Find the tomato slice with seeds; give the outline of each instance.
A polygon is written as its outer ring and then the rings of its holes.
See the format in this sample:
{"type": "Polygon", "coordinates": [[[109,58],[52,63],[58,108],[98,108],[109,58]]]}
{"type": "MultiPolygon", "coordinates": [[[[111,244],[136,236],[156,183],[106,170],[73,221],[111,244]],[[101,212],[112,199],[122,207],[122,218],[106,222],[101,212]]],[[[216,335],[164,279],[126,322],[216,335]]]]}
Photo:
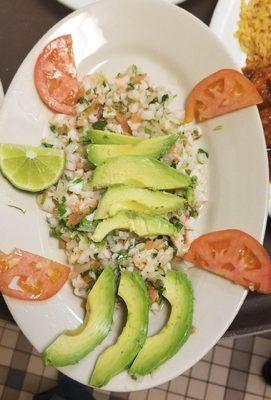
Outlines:
{"type": "Polygon", "coordinates": [[[253,84],[243,75],[237,71],[232,69],[223,69],[205,78],[196,85],[191,92],[188,97],[185,108],[185,122],[188,123],[195,119],[198,122],[204,121],[215,117],[224,114],[246,107],[262,103],[262,98],[253,84]]]}
{"type": "Polygon", "coordinates": [[[49,298],[56,294],[62,287],[69,277],[70,268],[66,266],[37,255],[19,249],[15,249],[11,254],[7,255],[3,253],[0,254],[0,292],[11,297],[24,300],[44,300],[49,298]]]}
{"type": "Polygon", "coordinates": [[[53,40],[46,45],[36,62],[34,72],[34,79],[37,90],[42,101],[52,110],[59,113],[71,115],[75,115],[75,106],[77,101],[83,94],[83,88],[76,76],[76,70],[73,52],[71,35],[64,35],[53,40]]]}
{"type": "Polygon", "coordinates": [[[246,233],[239,230],[226,230],[209,233],[201,236],[193,241],[188,251],[183,258],[188,261],[197,266],[224,277],[251,290],[258,291],[262,293],[271,293],[271,263],[270,258],[263,246],[255,239],[246,233]]]}

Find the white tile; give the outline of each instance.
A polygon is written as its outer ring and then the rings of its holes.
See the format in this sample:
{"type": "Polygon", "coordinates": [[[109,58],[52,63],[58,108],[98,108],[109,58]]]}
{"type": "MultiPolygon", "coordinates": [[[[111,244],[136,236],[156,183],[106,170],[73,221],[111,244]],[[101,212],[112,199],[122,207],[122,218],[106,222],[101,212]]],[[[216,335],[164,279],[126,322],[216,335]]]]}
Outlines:
{"type": "Polygon", "coordinates": [[[8,323],[7,321],[6,326],[6,328],[11,330],[19,332],[20,330],[19,328],[16,324],[12,323],[8,323]]]}
{"type": "Polygon", "coordinates": [[[267,360],[268,359],[261,356],[258,356],[254,354],[253,353],[250,364],[250,368],[249,372],[256,374],[261,375],[261,371],[264,364],[267,360]]]}
{"type": "Polygon", "coordinates": [[[188,384],[188,378],[184,376],[180,376],[170,382],[169,389],[172,392],[180,394],[186,394],[186,392],[188,384]]]}
{"type": "Polygon", "coordinates": [[[261,337],[256,337],[254,343],[253,353],[259,355],[261,355],[268,358],[271,356],[271,339],[269,339],[261,337]]]}
{"type": "Polygon", "coordinates": [[[17,400],[32,400],[33,398],[33,394],[31,393],[25,392],[21,392],[19,396],[19,399],[17,400]]]}
{"type": "Polygon", "coordinates": [[[168,394],[164,391],[157,389],[152,389],[149,391],[148,400],[166,400],[166,395],[168,394]]]}
{"type": "Polygon", "coordinates": [[[265,383],[262,377],[256,375],[250,374],[248,378],[247,386],[246,391],[257,395],[263,395],[265,390],[265,383]]]}
{"type": "Polygon", "coordinates": [[[30,356],[32,357],[30,357],[27,369],[27,372],[34,373],[32,374],[40,375],[43,373],[44,367],[43,363],[42,362],[41,358],[33,355],[30,356]]]}
{"type": "Polygon", "coordinates": [[[271,398],[271,386],[270,385],[266,385],[265,397],[266,396],[270,398],[271,398]]]}
{"type": "Polygon", "coordinates": [[[10,366],[13,353],[13,351],[11,349],[0,346],[1,361],[1,365],[8,366],[10,366]]]}
{"type": "Polygon", "coordinates": [[[191,373],[191,377],[203,380],[207,380],[210,367],[210,364],[206,362],[202,361],[199,361],[192,369],[191,373]]]}
{"type": "Polygon", "coordinates": [[[209,362],[211,362],[213,354],[214,349],[212,349],[201,359],[209,362]]]}
{"type": "Polygon", "coordinates": [[[58,372],[56,368],[49,366],[48,366],[44,368],[43,375],[48,378],[51,379],[57,380],[58,374],[58,372]]]}
{"type": "Polygon", "coordinates": [[[95,400],[108,400],[109,398],[109,394],[103,392],[98,390],[94,390],[93,392],[93,396],[95,400]]]}
{"type": "Polygon", "coordinates": [[[226,339],[222,339],[218,342],[218,346],[220,344],[226,347],[231,348],[233,347],[234,343],[234,339],[230,338],[224,338],[226,339]]]}
{"type": "Polygon", "coordinates": [[[157,386],[157,388],[164,390],[168,391],[166,390],[168,390],[169,382],[167,382],[161,385],[157,386]]]}
{"type": "Polygon", "coordinates": [[[262,400],[262,397],[260,396],[254,395],[247,393],[246,392],[244,399],[245,400],[262,400]]]}
{"type": "Polygon", "coordinates": [[[11,330],[7,329],[4,329],[3,336],[2,334],[1,344],[7,347],[11,348],[15,348],[19,333],[16,331],[11,330]]]}
{"type": "Polygon", "coordinates": [[[192,397],[198,400],[203,400],[205,395],[206,385],[207,385],[206,382],[199,381],[194,379],[190,379],[187,395],[192,397]]]}
{"type": "Polygon", "coordinates": [[[144,391],[131,392],[129,396],[129,400],[147,400],[148,390],[144,390],[144,391]]]}
{"type": "Polygon", "coordinates": [[[232,349],[228,348],[225,348],[217,345],[214,351],[213,362],[219,364],[219,365],[228,366],[230,365],[231,357],[232,353],[232,349]]]}
{"type": "Polygon", "coordinates": [[[224,398],[224,396],[225,388],[217,385],[212,384],[208,384],[206,396],[205,400],[223,400],[224,398]]]}
{"type": "Polygon", "coordinates": [[[184,399],[186,398],[181,395],[177,395],[172,393],[168,393],[167,400],[186,400],[184,399]]]}
{"type": "Polygon", "coordinates": [[[228,368],[216,365],[212,365],[211,367],[211,371],[209,380],[211,383],[215,383],[221,385],[226,385],[228,374],[229,371],[228,368]]]}

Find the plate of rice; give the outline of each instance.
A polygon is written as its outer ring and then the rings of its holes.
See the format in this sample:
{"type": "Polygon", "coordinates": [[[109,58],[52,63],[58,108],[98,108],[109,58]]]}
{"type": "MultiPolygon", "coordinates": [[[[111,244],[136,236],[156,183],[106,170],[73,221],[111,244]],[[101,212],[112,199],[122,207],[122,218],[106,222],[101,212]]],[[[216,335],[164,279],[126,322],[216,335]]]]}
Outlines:
{"type": "MultiPolygon", "coordinates": [[[[193,268],[182,261],[182,256],[187,250],[192,240],[203,233],[224,229],[235,228],[244,230],[262,242],[265,229],[267,200],[267,172],[264,142],[260,120],[256,108],[252,107],[231,113],[197,125],[183,122],[185,98],[193,86],[204,77],[222,68],[234,68],[235,64],[214,34],[200,21],[185,11],[158,0],[129,2],[122,0],[104,0],[82,8],[58,23],[36,44],[19,69],[7,93],[0,115],[1,142],[6,143],[21,143],[23,138],[28,144],[63,149],[66,154],[66,163],[63,175],[57,183],[35,197],[15,189],[0,176],[1,191],[0,214],[6,230],[2,238],[2,250],[6,252],[18,247],[70,265],[73,269],[71,282],[67,283],[57,295],[44,302],[22,302],[8,297],[4,298],[17,323],[36,349],[41,352],[64,330],[76,328],[83,321],[86,297],[103,268],[108,264],[116,271],[138,271],[147,286],[151,303],[149,330],[150,336],[159,331],[168,317],[168,307],[162,299],[161,284],[166,273],[173,268],[184,271],[192,282],[194,293],[193,333],[178,353],[150,375],[134,381],[125,371],[116,376],[103,388],[112,391],[135,391],[157,386],[183,373],[205,355],[221,337],[234,318],[246,296],[246,290],[207,272],[193,268]],[[89,126],[98,130],[105,130],[140,139],[148,139],[173,134],[178,135],[178,141],[159,159],[164,163],[187,175],[193,184],[193,196],[179,189],[171,193],[186,197],[186,206],[180,211],[169,212],[166,216],[177,232],[174,238],[162,235],[144,238],[123,230],[114,230],[98,243],[91,240],[95,227],[95,212],[105,191],[92,189],[88,184],[94,169],[86,154],[89,126]],[[72,34],[75,59],[79,76],[83,84],[84,95],[76,105],[76,115],[53,114],[40,101],[33,82],[33,68],[38,55],[50,40],[68,33],[72,34]],[[251,159],[256,162],[251,169],[251,159]]],[[[84,384],[88,382],[90,373],[99,354],[115,341],[123,325],[123,312],[116,306],[112,329],[106,339],[78,364],[60,368],[63,373],[84,384]]]]}
{"type": "MultiPolygon", "coordinates": [[[[263,1],[257,0],[242,0],[234,1],[220,0],[218,3],[211,21],[210,27],[224,43],[232,57],[240,69],[246,66],[253,69],[258,67],[263,68],[271,65],[271,39],[270,26],[271,6],[268,0],[263,1]]],[[[271,218],[271,185],[270,183],[269,206],[269,215],[271,218]]],[[[271,156],[270,143],[267,141],[268,154],[270,166],[271,164],[270,158],[271,156]]]]}

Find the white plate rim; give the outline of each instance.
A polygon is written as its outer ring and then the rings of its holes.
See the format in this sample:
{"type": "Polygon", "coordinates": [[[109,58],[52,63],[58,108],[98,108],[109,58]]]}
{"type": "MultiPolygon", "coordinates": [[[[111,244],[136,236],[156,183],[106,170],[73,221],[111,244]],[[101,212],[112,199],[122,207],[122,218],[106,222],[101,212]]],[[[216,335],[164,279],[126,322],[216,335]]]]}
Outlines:
{"type": "MultiPolygon", "coordinates": [[[[83,0],[83,4],[81,7],[81,5],[79,6],[77,5],[78,1],[80,2],[80,0],[57,0],[60,3],[69,8],[73,10],[76,10],[80,8],[85,6],[85,1],[83,0]]],[[[164,0],[172,4],[176,4],[176,5],[181,3],[187,0],[164,0]]],[[[90,5],[91,4],[101,0],[88,0],[90,5]]]]}
{"type": "MultiPolygon", "coordinates": [[[[64,21],[73,17],[74,16],[78,15],[82,10],[78,10],[65,18],[57,24],[44,35],[36,45],[37,46],[44,41],[44,39],[57,29],[57,27],[61,25],[64,21]]],[[[228,321],[226,325],[224,327],[224,331],[226,330],[232,321],[232,320],[237,313],[243,302],[246,296],[246,291],[240,288],[240,290],[242,294],[238,305],[235,309],[233,314],[231,315],[232,319],[228,321]]],[[[191,18],[195,20],[206,30],[208,30],[208,29],[205,24],[204,24],[195,17],[188,13],[184,10],[179,11],[185,13],[191,18]]],[[[261,234],[259,240],[263,240],[264,233],[265,229],[266,220],[265,218],[262,222],[261,227],[261,234]]],[[[216,337],[214,337],[211,343],[211,346],[214,345],[224,332],[219,332],[216,337]]],[[[8,305],[11,310],[14,308],[11,305],[12,302],[8,299],[6,299],[9,304],[8,305]]],[[[193,360],[193,364],[198,361],[201,357],[199,356],[200,357],[193,360]]],[[[161,381],[156,384],[161,384],[166,381],[161,380],[161,381]]],[[[146,388],[149,388],[154,386],[152,385],[148,385],[150,386],[146,386],[146,388]]],[[[118,387],[117,391],[122,391],[122,389],[118,387]]],[[[173,6],[168,4],[169,8],[173,6]]],[[[85,9],[86,9],[90,6],[86,6],[85,9]]],[[[15,321],[16,319],[18,320],[19,319],[15,317],[15,321]]],[[[127,389],[123,389],[124,392],[127,389]]],[[[158,3],[160,2],[157,0],[157,4],[158,3]]],[[[11,90],[12,85],[9,89],[11,90]]],[[[132,389],[135,390],[139,390],[137,389],[132,389]]],[[[106,0],[103,1],[106,2],[106,0]]],[[[66,374],[69,375],[69,373],[66,374]]]]}

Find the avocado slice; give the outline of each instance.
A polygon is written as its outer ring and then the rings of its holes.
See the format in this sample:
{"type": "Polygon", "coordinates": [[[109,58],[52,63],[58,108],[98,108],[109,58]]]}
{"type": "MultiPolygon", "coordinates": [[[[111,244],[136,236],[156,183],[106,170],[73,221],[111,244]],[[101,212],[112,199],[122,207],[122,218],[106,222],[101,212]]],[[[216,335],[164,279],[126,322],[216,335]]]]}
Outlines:
{"type": "Polygon", "coordinates": [[[101,164],[110,158],[119,156],[124,155],[139,155],[148,157],[153,158],[159,158],[163,156],[166,152],[166,150],[170,147],[176,142],[178,138],[178,134],[173,134],[171,135],[166,135],[162,136],[144,140],[137,144],[127,144],[119,145],[113,144],[109,145],[93,144],[88,145],[87,149],[88,157],[89,161],[96,165],[100,165],[101,164]]]}
{"type": "Polygon", "coordinates": [[[171,313],[168,321],[159,333],[153,336],[148,337],[143,347],[137,356],[129,370],[129,374],[134,378],[148,374],[155,370],[166,361],[175,355],[188,338],[191,332],[193,312],[193,291],[192,286],[186,275],[176,270],[171,270],[167,272],[164,282],[165,290],[163,294],[171,305],[171,313]]]}
{"type": "Polygon", "coordinates": [[[90,185],[95,189],[100,189],[111,186],[115,184],[123,184],[132,186],[157,190],[161,189],[167,190],[188,187],[191,179],[186,175],[162,162],[142,156],[133,156],[120,156],[109,159],[94,170],[90,180],[90,185]]]}
{"type": "Polygon", "coordinates": [[[115,292],[116,292],[114,271],[109,267],[105,267],[89,294],[87,300],[86,311],[86,316],[81,326],[77,329],[64,331],[44,352],[42,357],[45,365],[64,366],[74,364],[78,362],[90,352],[105,339],[110,329],[112,324],[115,300],[115,292]]]}
{"type": "Polygon", "coordinates": [[[95,213],[94,220],[104,219],[113,216],[120,211],[125,210],[137,211],[142,213],[159,214],[165,214],[174,211],[178,209],[182,209],[186,201],[185,199],[176,195],[170,193],[159,191],[155,191],[122,185],[116,185],[111,187],[110,187],[101,199],[95,213]]]}
{"type": "Polygon", "coordinates": [[[134,144],[139,143],[145,139],[143,138],[136,137],[132,136],[129,136],[125,134],[120,134],[109,131],[105,131],[92,129],[88,129],[86,132],[86,136],[90,139],[92,143],[99,144],[114,144],[118,145],[127,144],[134,144]]]}
{"type": "Polygon", "coordinates": [[[123,299],[126,304],[127,310],[127,321],[123,330],[116,343],[108,348],[99,356],[89,383],[92,386],[99,387],[103,386],[114,376],[118,374],[130,366],[137,354],[144,344],[147,336],[148,324],[149,302],[147,291],[143,280],[137,272],[122,271],[118,292],[118,295],[123,299]]]}
{"type": "Polygon", "coordinates": [[[112,231],[117,229],[122,230],[127,230],[135,233],[139,236],[146,236],[163,235],[174,236],[178,233],[177,228],[166,219],[159,216],[155,215],[140,214],[135,212],[129,211],[120,211],[114,216],[110,218],[106,219],[99,223],[94,232],[91,239],[95,242],[99,242],[103,240],[106,235],[112,231]]]}

